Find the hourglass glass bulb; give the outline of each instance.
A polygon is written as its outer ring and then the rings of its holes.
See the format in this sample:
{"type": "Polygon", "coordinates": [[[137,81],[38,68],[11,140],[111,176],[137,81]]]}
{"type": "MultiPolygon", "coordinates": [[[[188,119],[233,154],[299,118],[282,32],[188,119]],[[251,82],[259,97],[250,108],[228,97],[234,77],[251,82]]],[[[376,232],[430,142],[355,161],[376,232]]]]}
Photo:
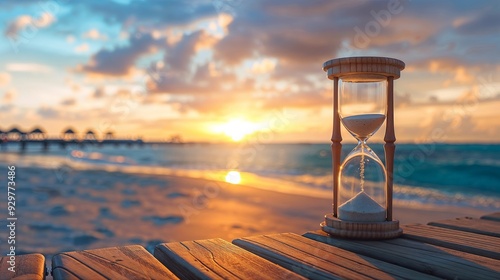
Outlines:
{"type": "Polygon", "coordinates": [[[343,220],[361,222],[372,222],[383,221],[386,217],[385,208],[381,205],[385,205],[385,184],[386,176],[385,169],[381,161],[378,157],[364,141],[360,141],[356,147],[349,153],[341,166],[339,182],[340,183],[339,198],[341,203],[338,209],[338,217],[343,220]]]}

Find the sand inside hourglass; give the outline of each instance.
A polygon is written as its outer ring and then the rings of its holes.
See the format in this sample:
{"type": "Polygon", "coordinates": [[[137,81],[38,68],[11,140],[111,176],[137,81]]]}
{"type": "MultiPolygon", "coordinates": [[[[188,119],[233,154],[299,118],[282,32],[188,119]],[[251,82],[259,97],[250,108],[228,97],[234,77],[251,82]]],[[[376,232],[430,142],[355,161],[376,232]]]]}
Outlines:
{"type": "Polygon", "coordinates": [[[383,123],[385,119],[385,114],[361,114],[359,115],[355,115],[342,118],[342,121],[347,129],[359,139],[364,139],[368,137],[376,131],[383,123]]]}
{"type": "Polygon", "coordinates": [[[380,205],[368,195],[363,191],[361,191],[355,196],[343,204],[338,208],[338,215],[339,219],[348,221],[359,222],[380,222],[384,221],[386,217],[386,213],[385,208],[380,205]]]}

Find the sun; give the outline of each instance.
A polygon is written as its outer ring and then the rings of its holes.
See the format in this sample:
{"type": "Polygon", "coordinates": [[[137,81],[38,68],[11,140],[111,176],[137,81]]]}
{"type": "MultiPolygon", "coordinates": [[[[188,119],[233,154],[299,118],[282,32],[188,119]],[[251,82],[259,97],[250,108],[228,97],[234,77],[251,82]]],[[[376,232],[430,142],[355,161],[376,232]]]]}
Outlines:
{"type": "Polygon", "coordinates": [[[241,181],[241,176],[239,172],[233,170],[228,172],[225,178],[226,182],[233,184],[239,184],[241,181]]]}
{"type": "Polygon", "coordinates": [[[225,135],[229,136],[232,140],[236,142],[240,141],[245,138],[244,137],[253,133],[257,130],[257,125],[251,122],[245,120],[239,119],[234,119],[222,125],[220,129],[225,135]]]}

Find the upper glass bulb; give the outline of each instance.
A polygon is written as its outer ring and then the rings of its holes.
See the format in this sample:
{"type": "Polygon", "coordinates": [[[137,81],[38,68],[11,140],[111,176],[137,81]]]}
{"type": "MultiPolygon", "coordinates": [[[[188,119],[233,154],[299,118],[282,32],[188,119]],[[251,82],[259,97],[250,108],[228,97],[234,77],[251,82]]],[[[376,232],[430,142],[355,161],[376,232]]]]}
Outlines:
{"type": "Polygon", "coordinates": [[[340,78],[339,83],[339,101],[340,117],[344,126],[359,142],[364,142],[374,134],[382,125],[386,117],[386,106],[387,102],[386,97],[387,80],[384,76],[374,75],[365,75],[361,76],[351,75],[340,78]]]}

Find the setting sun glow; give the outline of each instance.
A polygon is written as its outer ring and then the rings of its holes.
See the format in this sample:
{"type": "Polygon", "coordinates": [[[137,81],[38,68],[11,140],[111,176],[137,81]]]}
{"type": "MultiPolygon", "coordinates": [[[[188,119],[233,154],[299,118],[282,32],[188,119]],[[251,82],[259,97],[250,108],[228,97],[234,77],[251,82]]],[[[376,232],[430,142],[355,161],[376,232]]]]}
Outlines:
{"type": "Polygon", "coordinates": [[[239,172],[237,171],[232,171],[228,172],[225,178],[226,182],[233,184],[239,184],[241,181],[241,176],[239,172]]]}
{"type": "Polygon", "coordinates": [[[227,136],[228,136],[234,141],[241,141],[244,137],[253,133],[257,130],[257,125],[248,121],[239,119],[235,119],[221,125],[217,130],[223,133],[227,136]]]}

